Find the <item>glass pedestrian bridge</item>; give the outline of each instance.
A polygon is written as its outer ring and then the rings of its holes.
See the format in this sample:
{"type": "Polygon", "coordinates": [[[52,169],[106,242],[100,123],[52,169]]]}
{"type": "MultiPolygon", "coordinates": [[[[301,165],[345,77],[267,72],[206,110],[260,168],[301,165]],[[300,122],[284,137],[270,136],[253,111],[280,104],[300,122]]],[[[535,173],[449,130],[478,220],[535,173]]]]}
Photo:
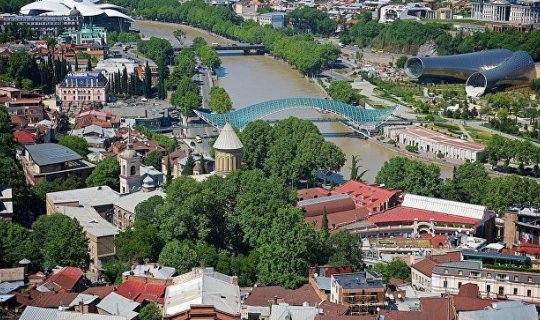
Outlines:
{"type": "Polygon", "coordinates": [[[313,108],[324,113],[332,113],[340,116],[347,120],[352,128],[356,128],[363,131],[371,131],[377,128],[389,118],[397,108],[394,105],[385,109],[376,109],[372,110],[363,108],[332,100],[313,98],[286,98],[259,103],[226,113],[221,114],[204,112],[195,110],[195,112],[199,117],[212,126],[221,128],[228,122],[233,126],[242,129],[251,121],[264,118],[272,114],[291,109],[300,108],[313,108]]]}

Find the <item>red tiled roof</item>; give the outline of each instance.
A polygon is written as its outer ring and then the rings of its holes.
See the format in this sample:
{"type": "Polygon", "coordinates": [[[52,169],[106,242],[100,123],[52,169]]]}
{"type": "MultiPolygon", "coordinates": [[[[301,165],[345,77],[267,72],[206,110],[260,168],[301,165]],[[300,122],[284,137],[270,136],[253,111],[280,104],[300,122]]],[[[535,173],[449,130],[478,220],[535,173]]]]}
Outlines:
{"type": "Polygon", "coordinates": [[[307,205],[300,207],[305,211],[304,217],[318,216],[322,215],[324,209],[326,209],[327,214],[338,212],[353,210],[356,208],[352,199],[348,198],[341,199],[335,199],[337,200],[323,202],[307,205]]]}
{"type": "Polygon", "coordinates": [[[143,281],[131,279],[124,282],[117,288],[116,293],[134,301],[141,302],[145,300],[153,301],[159,303],[163,303],[163,299],[166,287],[166,286],[162,284],[152,283],[147,283],[143,281]]]}
{"type": "MultiPolygon", "coordinates": [[[[343,225],[366,219],[368,217],[369,213],[368,209],[364,208],[359,208],[351,210],[327,214],[328,224],[330,230],[337,229],[342,225],[343,225]]],[[[306,223],[310,223],[315,222],[315,230],[318,231],[321,229],[322,223],[322,214],[317,216],[305,217],[304,220],[306,223]]]]}
{"type": "Polygon", "coordinates": [[[332,303],[326,300],[321,304],[322,311],[323,309],[323,314],[319,314],[315,319],[326,320],[376,320],[376,315],[357,315],[351,316],[346,314],[348,310],[348,305],[343,305],[332,303]]]}
{"type": "Polygon", "coordinates": [[[506,249],[502,251],[506,253],[513,254],[518,253],[522,255],[531,255],[533,256],[540,255],[540,246],[538,245],[530,244],[526,243],[522,243],[517,247],[515,247],[511,249],[506,249]]]}
{"type": "Polygon", "coordinates": [[[386,188],[380,187],[376,185],[368,184],[353,180],[350,180],[335,189],[333,193],[336,194],[342,193],[347,194],[353,199],[358,207],[379,208],[381,203],[385,203],[391,198],[400,192],[396,190],[391,190],[386,188]]]}
{"type": "Polygon", "coordinates": [[[44,285],[48,287],[53,284],[57,286],[62,290],[68,291],[72,289],[83,276],[84,275],[83,271],[79,268],[73,267],[64,267],[59,271],[50,275],[46,281],[44,285]]]}
{"type": "Polygon", "coordinates": [[[394,279],[393,277],[389,279],[388,284],[389,285],[398,287],[399,286],[409,284],[411,283],[407,281],[401,279],[395,278],[394,279]]]}
{"type": "Polygon", "coordinates": [[[17,293],[16,296],[17,303],[22,305],[46,308],[57,308],[61,306],[67,306],[77,297],[79,293],[65,292],[40,292],[36,290],[32,290],[24,293],[17,293]]]}
{"type": "Polygon", "coordinates": [[[244,302],[245,305],[254,306],[268,306],[275,297],[291,305],[301,305],[307,301],[310,305],[314,305],[322,300],[317,295],[312,286],[308,284],[305,284],[301,287],[294,290],[286,289],[280,286],[266,286],[254,287],[253,289],[244,302]]]}
{"type": "Polygon", "coordinates": [[[438,255],[432,255],[431,257],[435,262],[439,263],[456,262],[461,261],[461,252],[459,251],[451,251],[453,252],[448,252],[444,254],[438,255]]]}
{"type": "Polygon", "coordinates": [[[400,207],[393,208],[382,213],[371,216],[368,220],[372,223],[377,224],[377,223],[406,222],[413,222],[416,218],[420,222],[428,222],[432,219],[436,222],[475,225],[478,221],[477,219],[451,215],[442,213],[407,207],[400,206],[400,207]]]}
{"type": "Polygon", "coordinates": [[[323,197],[333,194],[329,191],[319,187],[315,187],[317,188],[313,188],[301,189],[297,191],[297,199],[302,200],[323,197]]]}
{"type": "Polygon", "coordinates": [[[28,124],[28,122],[24,117],[17,115],[10,115],[10,122],[13,124],[17,126],[24,127],[28,124]]]}
{"type": "Polygon", "coordinates": [[[9,103],[15,105],[34,104],[38,104],[43,100],[40,98],[20,98],[16,99],[12,99],[9,103]]]}
{"type": "Polygon", "coordinates": [[[478,285],[470,283],[466,283],[459,288],[459,291],[457,296],[464,297],[477,298],[479,293],[479,289],[478,285]]]}
{"type": "Polygon", "coordinates": [[[445,298],[428,298],[422,297],[424,298],[420,298],[420,302],[421,308],[422,313],[429,315],[429,319],[446,319],[453,320],[455,319],[454,314],[452,310],[449,305],[449,299],[445,298]]]}
{"type": "Polygon", "coordinates": [[[491,305],[494,301],[492,300],[476,298],[475,296],[474,298],[463,296],[459,296],[459,295],[452,298],[456,312],[482,310],[487,307],[491,305]]]}
{"type": "Polygon", "coordinates": [[[82,293],[94,295],[99,296],[100,300],[104,298],[111,293],[115,289],[114,286],[100,286],[98,287],[92,287],[88,288],[84,291],[82,293]]]}
{"type": "Polygon", "coordinates": [[[19,143],[24,144],[33,144],[36,142],[36,138],[33,134],[23,131],[18,130],[13,133],[13,140],[19,143]]]}

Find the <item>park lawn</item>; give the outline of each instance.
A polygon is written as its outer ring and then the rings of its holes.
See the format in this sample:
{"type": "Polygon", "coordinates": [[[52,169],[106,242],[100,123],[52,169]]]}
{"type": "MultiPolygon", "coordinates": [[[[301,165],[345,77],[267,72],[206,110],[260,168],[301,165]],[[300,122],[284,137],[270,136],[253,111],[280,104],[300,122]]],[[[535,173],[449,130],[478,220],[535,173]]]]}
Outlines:
{"type": "Polygon", "coordinates": [[[480,129],[468,126],[464,126],[470,137],[476,142],[485,144],[489,142],[491,140],[492,136],[490,132],[480,129]]]}

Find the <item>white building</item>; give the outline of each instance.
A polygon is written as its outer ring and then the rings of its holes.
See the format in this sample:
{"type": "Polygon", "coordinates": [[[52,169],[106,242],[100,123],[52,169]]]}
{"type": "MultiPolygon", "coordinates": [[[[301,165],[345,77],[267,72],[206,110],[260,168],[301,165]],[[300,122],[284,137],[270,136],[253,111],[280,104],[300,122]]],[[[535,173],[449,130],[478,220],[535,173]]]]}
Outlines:
{"type": "Polygon", "coordinates": [[[87,142],[90,147],[99,148],[106,148],[106,145],[113,140],[116,136],[114,129],[110,128],[103,128],[97,125],[92,125],[78,129],[73,129],[70,134],[79,137],[84,138],[87,142]]]}
{"type": "Polygon", "coordinates": [[[518,24],[535,24],[540,23],[540,0],[524,0],[502,1],[484,1],[480,0],[475,2],[472,4],[471,17],[473,19],[497,22],[506,22],[518,24]]]}
{"type": "Polygon", "coordinates": [[[432,275],[432,292],[442,294],[446,293],[457,294],[461,285],[468,283],[477,284],[481,298],[520,300],[532,303],[540,303],[540,274],[529,272],[500,270],[483,268],[481,261],[461,261],[457,262],[442,263],[435,266],[432,275]]]}
{"type": "Polygon", "coordinates": [[[134,73],[139,64],[134,61],[130,59],[124,58],[108,58],[110,59],[100,60],[97,65],[94,69],[96,71],[101,71],[108,80],[111,75],[118,72],[122,73],[125,67],[128,75],[128,76],[134,73]]]}
{"type": "Polygon", "coordinates": [[[240,297],[240,291],[236,277],[231,277],[221,273],[217,272],[212,268],[194,268],[191,272],[183,274],[173,278],[173,284],[167,287],[165,293],[163,309],[163,314],[165,318],[180,318],[190,312],[199,308],[204,309],[208,318],[217,319],[219,314],[233,318],[240,317],[241,310],[240,297]]]}
{"type": "Polygon", "coordinates": [[[416,146],[420,152],[430,153],[436,156],[440,152],[446,158],[456,159],[462,161],[470,160],[471,161],[476,161],[480,152],[484,150],[484,145],[448,136],[425,128],[413,126],[407,126],[403,127],[385,127],[383,130],[385,136],[396,141],[398,144],[406,146],[416,146]]]}
{"type": "Polygon", "coordinates": [[[404,20],[408,20],[433,19],[435,16],[433,11],[429,8],[422,5],[418,3],[411,3],[404,5],[387,5],[380,8],[379,21],[381,23],[390,23],[394,21],[399,19],[404,20]]]}
{"type": "Polygon", "coordinates": [[[258,19],[259,24],[264,26],[265,25],[270,25],[274,28],[280,28],[284,27],[285,19],[285,13],[280,13],[273,12],[269,13],[261,14],[258,19]]]}

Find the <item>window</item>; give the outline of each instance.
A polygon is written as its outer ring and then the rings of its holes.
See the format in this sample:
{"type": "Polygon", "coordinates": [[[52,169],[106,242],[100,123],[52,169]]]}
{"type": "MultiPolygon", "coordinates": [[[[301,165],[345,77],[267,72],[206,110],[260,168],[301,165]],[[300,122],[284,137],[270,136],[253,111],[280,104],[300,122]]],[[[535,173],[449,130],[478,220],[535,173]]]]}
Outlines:
{"type": "Polygon", "coordinates": [[[518,276],[514,276],[514,281],[519,281],[519,277],[518,276]]]}
{"type": "Polygon", "coordinates": [[[515,288],[513,290],[513,295],[517,295],[518,294],[518,290],[519,289],[515,288]]]}
{"type": "Polygon", "coordinates": [[[532,277],[528,277],[528,282],[532,282],[532,277]]]}
{"type": "Polygon", "coordinates": [[[470,274],[471,277],[479,277],[480,275],[480,273],[475,271],[472,271],[470,274]]]}
{"type": "Polygon", "coordinates": [[[491,278],[492,274],[491,276],[491,273],[487,273],[487,277],[490,278],[491,278]]]}
{"type": "Polygon", "coordinates": [[[446,279],[443,284],[444,288],[447,288],[448,283],[447,283],[446,279]]]}
{"type": "Polygon", "coordinates": [[[491,287],[492,286],[488,285],[486,287],[486,292],[489,292],[487,293],[491,292],[491,287]]]}
{"type": "Polygon", "coordinates": [[[448,269],[444,269],[444,274],[448,274],[448,269]]]}
{"type": "Polygon", "coordinates": [[[458,275],[463,275],[463,271],[461,270],[459,270],[458,273],[458,275]]]}
{"type": "Polygon", "coordinates": [[[532,296],[532,292],[529,288],[527,291],[527,297],[531,297],[532,296]]]}
{"type": "Polygon", "coordinates": [[[504,288],[503,286],[499,286],[498,293],[500,295],[504,295],[504,288]]]}
{"type": "Polygon", "coordinates": [[[458,282],[458,288],[460,288],[462,284],[462,282],[458,282]]]}

